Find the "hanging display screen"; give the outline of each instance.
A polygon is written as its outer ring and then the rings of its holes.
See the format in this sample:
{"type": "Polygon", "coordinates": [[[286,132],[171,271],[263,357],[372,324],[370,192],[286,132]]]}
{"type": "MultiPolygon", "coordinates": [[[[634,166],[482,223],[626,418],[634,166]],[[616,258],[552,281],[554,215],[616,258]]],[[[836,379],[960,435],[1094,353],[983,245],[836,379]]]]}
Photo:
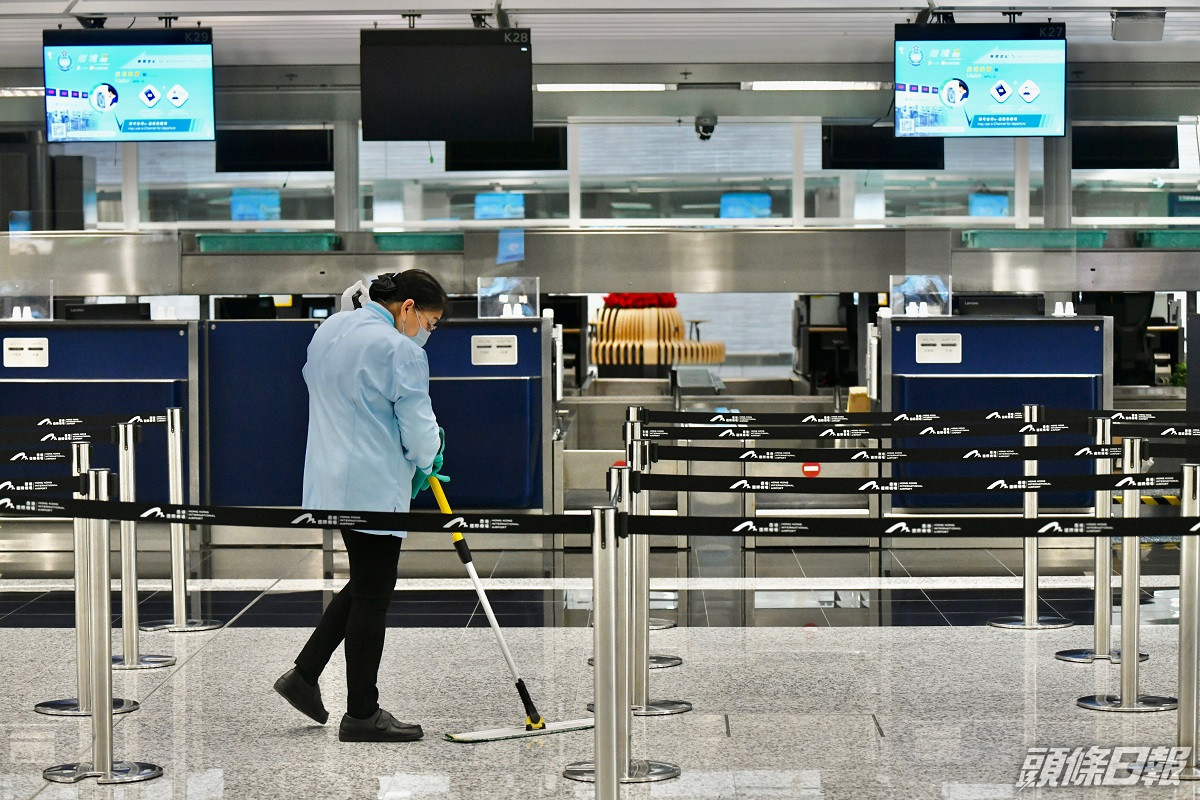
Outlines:
{"type": "Polygon", "coordinates": [[[43,30],[43,61],[47,139],[52,142],[194,141],[215,139],[212,32],[207,28],[123,30],[43,30]]]}
{"type": "Polygon", "coordinates": [[[1063,24],[900,24],[895,27],[895,136],[900,137],[1041,137],[1065,135],[1066,36],[1063,24]]]}

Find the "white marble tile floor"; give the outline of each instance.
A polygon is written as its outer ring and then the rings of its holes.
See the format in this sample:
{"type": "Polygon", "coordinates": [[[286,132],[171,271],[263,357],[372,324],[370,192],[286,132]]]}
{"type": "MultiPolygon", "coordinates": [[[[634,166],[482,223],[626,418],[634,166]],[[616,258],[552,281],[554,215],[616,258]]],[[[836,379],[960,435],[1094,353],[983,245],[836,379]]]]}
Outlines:
{"type": "MultiPolygon", "coordinates": [[[[652,799],[969,800],[976,798],[1200,798],[1200,787],[1014,789],[1028,747],[1170,745],[1175,737],[1175,714],[1119,715],[1083,711],[1073,701],[1083,694],[1116,691],[1119,669],[1109,665],[1080,666],[1054,661],[1054,651],[1090,639],[1088,628],[1030,633],[984,628],[684,628],[653,633],[652,645],[684,657],[684,666],[652,673],[652,695],[690,700],[696,711],[673,718],[634,718],[633,754],[679,763],[682,777],[659,785],[623,788],[622,798],[652,799]]],[[[86,750],[86,720],[45,718],[32,712],[34,702],[69,692],[74,677],[72,632],[58,629],[0,629],[0,734],[0,800],[254,800],[272,798],[353,798],[408,799],[591,798],[593,789],[561,778],[564,764],[592,757],[591,733],[572,733],[527,740],[464,746],[440,740],[441,733],[516,724],[523,715],[489,631],[480,629],[390,629],[381,674],[382,703],[399,717],[425,726],[425,741],[394,745],[342,744],[335,737],[345,678],[339,657],[321,680],[332,723],[317,727],[270,691],[308,632],[300,628],[234,628],[207,633],[145,635],[146,648],[179,656],[174,669],[114,676],[115,693],[140,699],[142,710],[117,718],[116,756],[157,762],[166,769],[163,779],[119,788],[50,785],[39,776],[46,765],[78,759],[86,750]]],[[[508,630],[509,643],[543,712],[551,719],[581,718],[593,687],[585,660],[591,650],[591,632],[581,628],[528,628],[508,630]]],[[[1153,657],[1142,666],[1142,691],[1174,693],[1176,628],[1147,627],[1142,645],[1153,657]]]]}

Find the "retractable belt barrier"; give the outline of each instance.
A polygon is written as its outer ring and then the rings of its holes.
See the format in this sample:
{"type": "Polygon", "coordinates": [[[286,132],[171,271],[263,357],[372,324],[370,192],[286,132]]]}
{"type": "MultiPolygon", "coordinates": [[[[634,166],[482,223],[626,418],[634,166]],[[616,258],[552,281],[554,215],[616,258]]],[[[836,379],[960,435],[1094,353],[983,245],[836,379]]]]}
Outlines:
{"type": "Polygon", "coordinates": [[[68,462],[72,459],[70,452],[66,450],[56,450],[43,449],[39,446],[18,450],[0,450],[0,462],[58,462],[63,461],[68,462]]]}
{"type": "Polygon", "coordinates": [[[85,417],[61,416],[56,417],[48,416],[39,417],[29,416],[0,416],[0,429],[32,428],[37,429],[65,429],[106,428],[122,424],[166,424],[167,418],[163,412],[140,414],[109,414],[89,415],[85,417]]]}
{"type": "MultiPolygon", "coordinates": [[[[1032,424],[1005,420],[972,423],[968,425],[931,423],[903,423],[873,428],[861,427],[833,427],[822,424],[777,425],[757,428],[736,425],[706,425],[702,427],[671,427],[643,426],[642,438],[649,440],[738,440],[776,438],[784,439],[868,439],[940,436],[1016,436],[1070,433],[1082,434],[1088,432],[1085,420],[1072,423],[1032,424]]],[[[1200,428],[1196,428],[1192,435],[1200,436],[1200,428]]],[[[1160,434],[1165,435],[1190,435],[1186,434],[1160,434]]]]}
{"type": "MultiPolygon", "coordinates": [[[[776,462],[875,463],[995,460],[1113,459],[1121,457],[1121,446],[1064,446],[993,448],[932,448],[888,449],[815,448],[798,449],[776,448],[768,449],[704,446],[685,446],[650,443],[650,461],[737,462],[776,462]]],[[[1160,447],[1164,449],[1162,455],[1167,456],[1166,448],[1178,448],[1181,457],[1200,454],[1200,447],[1183,445],[1161,445],[1154,448],[1154,455],[1160,455],[1160,447]]]]}
{"type": "Polygon", "coordinates": [[[731,476],[685,476],[636,473],[632,475],[633,492],[654,490],[700,492],[844,494],[864,494],[998,492],[1087,491],[1154,489],[1177,489],[1183,484],[1179,475],[1080,475],[1076,476],[989,478],[967,477],[922,479],[804,478],[743,477],[731,476]]]}
{"type": "Polygon", "coordinates": [[[709,517],[629,516],[624,524],[630,535],[688,535],[744,537],[766,535],[818,536],[831,538],[894,537],[912,536],[929,537],[1020,537],[1051,536],[1084,538],[1135,535],[1185,536],[1200,533],[1200,517],[1175,517],[1149,520],[1116,518],[1098,519],[1070,516],[1027,519],[1016,517],[960,517],[938,516],[906,518],[784,517],[709,517]]]}
{"type": "Polygon", "coordinates": [[[34,447],[42,446],[53,447],[62,443],[81,442],[109,442],[112,437],[112,426],[90,426],[81,428],[51,430],[44,428],[25,429],[11,428],[0,428],[0,444],[9,448],[34,447]]]}
{"type": "MultiPolygon", "coordinates": [[[[26,494],[0,495],[0,516],[43,516],[281,528],[397,530],[436,532],[454,530],[476,533],[592,533],[592,519],[585,515],[496,515],[460,513],[447,520],[444,514],[429,512],[387,512],[205,506],[81,500],[43,500],[26,494]]],[[[636,535],[818,535],[827,537],[932,536],[1030,536],[1045,535],[1091,537],[1137,535],[1186,535],[1200,532],[1200,519],[1188,517],[1153,519],[1095,519],[1070,516],[1024,519],[1016,517],[960,517],[940,516],[900,519],[784,517],[686,517],[623,515],[618,516],[618,532],[636,535]]]]}
{"type": "Polygon", "coordinates": [[[410,531],[468,531],[480,533],[590,533],[592,529],[591,517],[580,515],[515,515],[509,516],[463,513],[449,518],[438,512],[392,512],[201,506],[182,504],[153,504],[141,502],[94,501],[69,499],[42,499],[28,492],[3,493],[0,489],[0,516],[43,516],[252,527],[410,531]]]}
{"type": "MultiPolygon", "coordinates": [[[[1023,422],[1023,410],[964,411],[916,413],[902,412],[871,412],[847,414],[836,413],[822,414],[781,413],[701,412],[662,411],[640,408],[639,421],[648,424],[707,424],[785,426],[808,424],[825,425],[866,425],[904,423],[970,424],[999,421],[1023,422]]],[[[1043,418],[1045,422],[1084,423],[1091,419],[1111,419],[1115,424],[1136,423],[1190,424],[1200,426],[1200,413],[1177,411],[1140,411],[1043,409],[1043,418]]]]}

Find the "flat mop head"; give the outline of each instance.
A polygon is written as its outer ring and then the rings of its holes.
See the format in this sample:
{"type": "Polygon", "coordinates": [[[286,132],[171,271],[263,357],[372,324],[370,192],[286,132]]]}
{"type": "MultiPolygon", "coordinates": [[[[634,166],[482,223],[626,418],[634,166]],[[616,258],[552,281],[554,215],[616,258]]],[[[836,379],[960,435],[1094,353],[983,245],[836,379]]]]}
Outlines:
{"type": "Polygon", "coordinates": [[[444,735],[444,740],[461,743],[476,743],[526,738],[544,735],[577,731],[588,730],[594,728],[594,722],[592,718],[545,723],[543,727],[533,730],[528,730],[522,727],[504,728],[462,733],[448,733],[444,735]]]}

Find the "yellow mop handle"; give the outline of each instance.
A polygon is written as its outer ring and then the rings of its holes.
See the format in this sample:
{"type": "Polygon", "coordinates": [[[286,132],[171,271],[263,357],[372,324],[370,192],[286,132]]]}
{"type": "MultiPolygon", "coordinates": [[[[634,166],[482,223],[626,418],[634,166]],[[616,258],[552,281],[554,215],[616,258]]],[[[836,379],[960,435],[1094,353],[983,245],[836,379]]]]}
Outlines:
{"type": "MultiPolygon", "coordinates": [[[[526,730],[538,730],[545,727],[545,721],[538,712],[524,683],[517,669],[473,564],[470,552],[462,533],[457,531],[452,534],[456,550],[470,577],[480,602],[514,680],[526,713],[526,730]]],[[[429,483],[441,512],[447,515],[453,514],[440,481],[431,476],[429,483]]]]}
{"type": "MultiPolygon", "coordinates": [[[[450,515],[453,513],[446,497],[440,481],[435,478],[430,478],[429,484],[440,510],[443,514],[450,515]]],[[[462,540],[464,538],[460,532],[455,531],[452,535],[455,542],[462,540]]]]}

